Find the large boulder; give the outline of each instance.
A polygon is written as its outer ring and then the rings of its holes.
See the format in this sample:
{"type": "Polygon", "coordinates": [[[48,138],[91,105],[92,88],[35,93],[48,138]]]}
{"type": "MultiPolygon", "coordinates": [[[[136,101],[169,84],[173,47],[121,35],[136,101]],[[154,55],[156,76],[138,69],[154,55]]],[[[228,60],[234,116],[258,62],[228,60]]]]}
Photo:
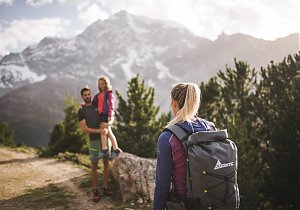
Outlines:
{"type": "Polygon", "coordinates": [[[143,158],[127,153],[121,153],[121,155],[113,161],[112,166],[112,171],[114,178],[119,184],[123,202],[136,202],[139,204],[143,204],[146,202],[153,202],[153,198],[155,183],[155,179],[156,161],[155,159],[143,158]]]}

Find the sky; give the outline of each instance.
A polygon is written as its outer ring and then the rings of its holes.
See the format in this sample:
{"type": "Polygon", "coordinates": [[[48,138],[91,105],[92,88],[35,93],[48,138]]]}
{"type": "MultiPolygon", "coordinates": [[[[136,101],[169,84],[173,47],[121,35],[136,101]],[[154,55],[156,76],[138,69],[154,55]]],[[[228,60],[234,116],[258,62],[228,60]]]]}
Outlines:
{"type": "Polygon", "coordinates": [[[156,19],[169,20],[176,22],[186,27],[195,34],[199,36],[214,40],[222,33],[230,34],[239,33],[248,34],[257,38],[268,40],[274,40],[278,38],[284,37],[292,33],[299,33],[300,29],[300,0],[0,0],[0,55],[3,56],[11,52],[20,52],[26,47],[37,43],[46,36],[51,37],[57,37],[70,38],[74,37],[95,21],[99,19],[103,20],[120,11],[124,10],[134,15],[141,15],[156,19]]]}

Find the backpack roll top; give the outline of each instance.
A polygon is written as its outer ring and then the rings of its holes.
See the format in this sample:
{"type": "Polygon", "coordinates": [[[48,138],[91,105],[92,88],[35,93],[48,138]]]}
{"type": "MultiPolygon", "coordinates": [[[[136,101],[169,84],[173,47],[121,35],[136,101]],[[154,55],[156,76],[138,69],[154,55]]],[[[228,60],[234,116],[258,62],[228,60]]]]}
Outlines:
{"type": "Polygon", "coordinates": [[[188,144],[193,144],[204,143],[216,141],[226,140],[228,137],[227,130],[222,130],[218,131],[201,131],[194,133],[193,134],[189,136],[188,141],[187,139],[188,144]]]}

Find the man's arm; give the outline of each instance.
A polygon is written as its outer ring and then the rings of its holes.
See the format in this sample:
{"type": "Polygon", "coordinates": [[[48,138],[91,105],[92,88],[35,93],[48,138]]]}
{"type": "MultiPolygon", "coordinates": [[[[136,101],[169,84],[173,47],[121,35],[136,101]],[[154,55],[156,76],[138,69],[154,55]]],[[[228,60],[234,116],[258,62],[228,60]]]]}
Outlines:
{"type": "Polygon", "coordinates": [[[82,131],[88,133],[100,133],[100,129],[89,128],[86,123],[86,120],[84,119],[80,121],[79,124],[82,131]]]}

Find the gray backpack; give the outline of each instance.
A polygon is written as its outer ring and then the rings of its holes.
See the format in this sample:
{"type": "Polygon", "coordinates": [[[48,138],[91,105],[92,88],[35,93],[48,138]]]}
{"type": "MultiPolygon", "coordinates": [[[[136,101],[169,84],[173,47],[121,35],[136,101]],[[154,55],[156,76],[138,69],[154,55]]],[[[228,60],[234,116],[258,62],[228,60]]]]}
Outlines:
{"type": "Polygon", "coordinates": [[[239,208],[240,200],[239,191],[237,181],[237,169],[238,165],[237,154],[237,147],[234,142],[228,139],[227,131],[225,130],[202,131],[194,133],[187,133],[183,128],[178,125],[174,125],[165,129],[172,131],[171,132],[181,141],[185,149],[187,158],[187,197],[185,203],[185,209],[190,210],[203,210],[201,209],[211,210],[215,209],[222,210],[231,210],[239,208]]]}

